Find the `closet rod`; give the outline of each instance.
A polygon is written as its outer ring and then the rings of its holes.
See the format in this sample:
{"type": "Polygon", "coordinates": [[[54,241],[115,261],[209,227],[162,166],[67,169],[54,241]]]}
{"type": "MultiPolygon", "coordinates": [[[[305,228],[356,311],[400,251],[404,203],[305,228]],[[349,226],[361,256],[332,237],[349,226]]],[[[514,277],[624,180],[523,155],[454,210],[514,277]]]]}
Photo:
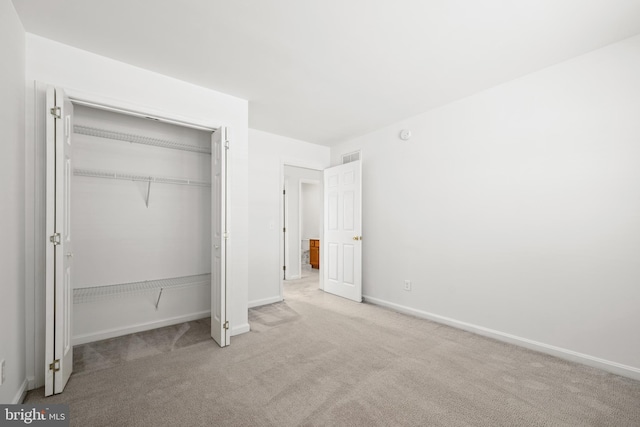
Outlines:
{"type": "MultiPolygon", "coordinates": [[[[185,276],[180,277],[134,282],[110,285],[80,288],[73,289],[73,302],[76,304],[96,301],[108,298],[122,297],[128,295],[151,291],[175,289],[190,286],[207,285],[211,285],[211,274],[203,274],[199,275],[185,276]]],[[[153,304],[157,306],[159,302],[159,296],[158,301],[153,304]]]]}
{"type": "Polygon", "coordinates": [[[78,125],[74,125],[74,133],[91,136],[140,144],[155,146],[172,149],[182,150],[207,154],[211,154],[211,147],[203,147],[172,141],[132,134],[118,132],[102,129],[78,125]]]}
{"type": "Polygon", "coordinates": [[[174,125],[210,132],[217,130],[217,128],[201,125],[190,122],[177,119],[173,119],[152,113],[143,113],[135,109],[132,109],[120,106],[110,105],[110,102],[105,100],[105,103],[101,103],[88,100],[81,94],[73,94],[67,91],[67,94],[74,105],[81,105],[101,110],[137,117],[158,121],[174,125]]]}
{"type": "Polygon", "coordinates": [[[210,187],[212,183],[200,181],[180,178],[158,177],[144,175],[124,173],[87,169],[74,168],[73,174],[77,176],[81,176],[97,178],[103,178],[136,181],[170,184],[183,185],[189,185],[205,187],[210,187]]]}

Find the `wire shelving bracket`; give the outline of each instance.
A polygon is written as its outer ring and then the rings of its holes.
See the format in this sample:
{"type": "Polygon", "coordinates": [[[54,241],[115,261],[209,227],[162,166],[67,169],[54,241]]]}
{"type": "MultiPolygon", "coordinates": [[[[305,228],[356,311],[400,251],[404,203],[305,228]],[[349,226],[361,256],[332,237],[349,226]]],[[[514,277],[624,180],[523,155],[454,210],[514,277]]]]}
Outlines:
{"type": "Polygon", "coordinates": [[[158,295],[155,305],[157,311],[164,290],[171,290],[185,287],[211,285],[211,274],[196,275],[143,281],[101,286],[79,288],[73,289],[73,300],[74,304],[78,304],[99,301],[104,299],[115,298],[127,295],[158,291],[158,295]]]}
{"type": "Polygon", "coordinates": [[[211,187],[211,183],[202,181],[180,178],[176,178],[152,176],[134,174],[90,169],[76,168],[72,171],[75,176],[124,180],[132,181],[147,182],[147,193],[145,199],[146,208],[149,206],[149,198],[151,186],[151,183],[156,183],[180,185],[187,185],[203,187],[211,187]]]}

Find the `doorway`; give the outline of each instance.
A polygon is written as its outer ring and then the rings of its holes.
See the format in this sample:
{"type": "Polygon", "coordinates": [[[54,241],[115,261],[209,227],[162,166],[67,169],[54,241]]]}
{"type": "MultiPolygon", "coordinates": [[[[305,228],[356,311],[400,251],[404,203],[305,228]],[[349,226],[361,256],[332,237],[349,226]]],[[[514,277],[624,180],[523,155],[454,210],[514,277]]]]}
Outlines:
{"type": "MultiPolygon", "coordinates": [[[[282,163],[281,185],[283,189],[283,200],[281,213],[282,227],[280,254],[283,273],[280,282],[280,298],[284,301],[284,281],[289,280],[311,280],[304,277],[307,258],[306,236],[302,236],[304,207],[309,202],[304,200],[303,190],[307,190],[309,200],[315,200],[306,210],[320,213],[318,239],[314,238],[315,225],[309,225],[306,232],[309,236],[309,261],[306,271],[310,273],[318,289],[358,302],[362,302],[362,182],[360,152],[356,152],[357,158],[351,155],[340,165],[320,170],[282,163]],[[318,193],[321,199],[316,206],[315,202],[318,193]],[[305,187],[305,183],[314,186],[318,182],[318,187],[305,187]]],[[[309,224],[316,224],[315,219],[309,219],[309,224]]]]}
{"type": "MultiPolygon", "coordinates": [[[[320,288],[320,252],[323,217],[322,190],[322,171],[299,166],[284,164],[283,171],[282,236],[281,242],[282,246],[281,256],[283,261],[283,268],[282,281],[288,281],[305,279],[307,281],[311,280],[320,288]],[[312,255],[314,261],[312,266],[312,255]]],[[[283,292],[283,286],[281,282],[281,297],[283,292]]]]}
{"type": "Polygon", "coordinates": [[[322,187],[320,181],[316,180],[301,179],[299,185],[299,210],[300,250],[300,260],[299,270],[301,279],[312,275],[319,276],[320,262],[320,237],[322,226],[322,187]]]}

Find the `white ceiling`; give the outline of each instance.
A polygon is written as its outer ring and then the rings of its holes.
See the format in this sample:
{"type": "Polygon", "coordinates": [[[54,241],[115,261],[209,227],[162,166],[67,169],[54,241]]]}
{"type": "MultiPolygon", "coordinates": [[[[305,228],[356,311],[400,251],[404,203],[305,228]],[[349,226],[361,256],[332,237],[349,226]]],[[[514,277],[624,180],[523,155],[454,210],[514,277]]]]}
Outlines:
{"type": "Polygon", "coordinates": [[[235,0],[12,0],[28,32],[245,99],[250,100],[250,127],[319,144],[331,145],[589,51],[640,33],[640,0],[235,0]]]}

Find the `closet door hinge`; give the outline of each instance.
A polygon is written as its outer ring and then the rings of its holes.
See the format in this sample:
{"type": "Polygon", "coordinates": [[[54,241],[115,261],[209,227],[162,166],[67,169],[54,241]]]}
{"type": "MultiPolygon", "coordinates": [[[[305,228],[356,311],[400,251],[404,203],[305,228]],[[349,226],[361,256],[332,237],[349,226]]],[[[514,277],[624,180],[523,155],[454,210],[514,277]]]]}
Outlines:
{"type": "Polygon", "coordinates": [[[229,321],[225,321],[223,325],[223,329],[228,330],[229,328],[229,321]]]}
{"type": "Polygon", "coordinates": [[[54,116],[55,118],[60,119],[61,119],[61,107],[57,106],[50,109],[50,114],[54,116]]]}
{"type": "Polygon", "coordinates": [[[286,266],[283,266],[283,271],[286,271],[286,266]]]}
{"type": "Polygon", "coordinates": [[[230,148],[229,139],[230,141],[229,132],[229,128],[227,127],[223,127],[223,132],[222,136],[224,141],[224,145],[226,149],[228,149],[230,148]]]}
{"type": "Polygon", "coordinates": [[[229,239],[229,234],[228,232],[224,232],[223,235],[223,239],[229,239]]]}
{"type": "Polygon", "coordinates": [[[52,245],[60,245],[61,243],[61,237],[60,233],[55,233],[51,236],[50,237],[50,242],[54,244],[52,245]]]}
{"type": "Polygon", "coordinates": [[[49,370],[56,372],[60,371],[60,361],[61,360],[57,359],[50,364],[49,365],[49,370]]]}

